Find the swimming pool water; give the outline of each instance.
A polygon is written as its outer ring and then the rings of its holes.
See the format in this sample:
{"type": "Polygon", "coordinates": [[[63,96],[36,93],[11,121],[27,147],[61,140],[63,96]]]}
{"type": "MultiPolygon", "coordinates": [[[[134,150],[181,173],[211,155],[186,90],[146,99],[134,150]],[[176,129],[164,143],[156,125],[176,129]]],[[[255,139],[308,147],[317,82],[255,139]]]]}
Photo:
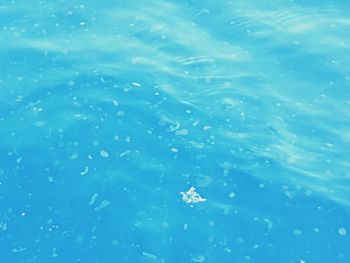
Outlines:
{"type": "Polygon", "coordinates": [[[66,1],[0,0],[0,263],[50,262],[125,263],[245,262],[258,263],[346,263],[350,261],[350,4],[345,1],[208,1],[134,0],[66,1]]]}

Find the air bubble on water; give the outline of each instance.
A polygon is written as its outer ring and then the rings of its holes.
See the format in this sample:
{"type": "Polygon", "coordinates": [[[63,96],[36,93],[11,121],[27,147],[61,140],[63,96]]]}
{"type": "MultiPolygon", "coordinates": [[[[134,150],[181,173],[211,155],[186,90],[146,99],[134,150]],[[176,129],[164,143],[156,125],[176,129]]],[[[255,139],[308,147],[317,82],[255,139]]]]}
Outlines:
{"type": "Polygon", "coordinates": [[[344,236],[345,236],[347,232],[345,228],[344,227],[340,227],[338,230],[339,235],[344,236]]]}
{"type": "Polygon", "coordinates": [[[109,157],[109,153],[105,150],[101,150],[100,153],[101,156],[105,158],[109,157]]]}
{"type": "Polygon", "coordinates": [[[235,197],[235,193],[234,192],[230,192],[229,195],[230,198],[234,198],[235,197]]]}

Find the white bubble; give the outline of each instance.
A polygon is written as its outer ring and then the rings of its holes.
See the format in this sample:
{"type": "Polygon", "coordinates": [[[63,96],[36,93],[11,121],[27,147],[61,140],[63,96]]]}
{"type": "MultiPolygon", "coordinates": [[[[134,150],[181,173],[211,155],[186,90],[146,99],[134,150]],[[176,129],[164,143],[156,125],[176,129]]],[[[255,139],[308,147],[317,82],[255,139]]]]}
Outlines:
{"type": "Polygon", "coordinates": [[[233,192],[229,193],[229,197],[232,198],[236,197],[235,196],[235,194],[236,193],[233,192]]]}
{"type": "Polygon", "coordinates": [[[109,157],[109,153],[107,151],[103,150],[101,150],[100,153],[101,156],[105,158],[109,157]]]}
{"type": "Polygon", "coordinates": [[[338,230],[339,235],[345,236],[347,232],[345,228],[344,227],[340,227],[338,230]]]}

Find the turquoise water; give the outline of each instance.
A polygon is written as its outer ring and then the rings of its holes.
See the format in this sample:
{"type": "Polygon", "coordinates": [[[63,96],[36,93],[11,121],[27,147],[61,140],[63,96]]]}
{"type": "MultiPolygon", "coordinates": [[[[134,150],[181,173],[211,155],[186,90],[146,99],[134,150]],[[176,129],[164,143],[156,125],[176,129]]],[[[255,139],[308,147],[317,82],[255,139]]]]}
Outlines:
{"type": "Polygon", "coordinates": [[[90,1],[10,1],[0,0],[0,263],[32,262],[143,263],[227,262],[312,263],[350,263],[350,4],[345,1],[115,1],[110,0],[90,1]]]}

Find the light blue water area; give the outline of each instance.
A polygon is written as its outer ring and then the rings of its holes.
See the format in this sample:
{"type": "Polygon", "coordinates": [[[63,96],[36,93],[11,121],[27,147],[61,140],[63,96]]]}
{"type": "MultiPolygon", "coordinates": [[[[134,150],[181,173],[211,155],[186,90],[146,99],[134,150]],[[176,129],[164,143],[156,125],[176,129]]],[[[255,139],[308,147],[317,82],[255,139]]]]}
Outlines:
{"type": "Polygon", "coordinates": [[[125,263],[247,262],[256,263],[350,263],[350,3],[346,1],[193,1],[158,0],[142,1],[105,0],[93,1],[68,1],[0,0],[0,263],[50,262],[125,263]]]}

